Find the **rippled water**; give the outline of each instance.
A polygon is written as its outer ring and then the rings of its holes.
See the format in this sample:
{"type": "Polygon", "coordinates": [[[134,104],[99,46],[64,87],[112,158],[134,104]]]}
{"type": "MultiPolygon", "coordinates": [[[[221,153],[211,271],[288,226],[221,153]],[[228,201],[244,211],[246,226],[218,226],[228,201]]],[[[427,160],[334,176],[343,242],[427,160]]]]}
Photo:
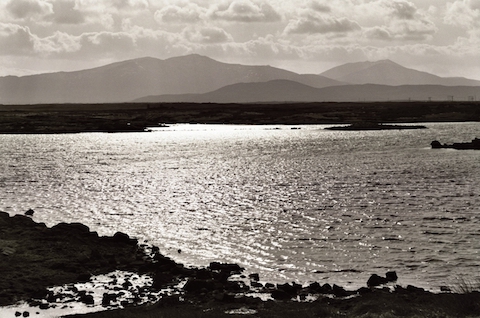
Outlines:
{"type": "Polygon", "coordinates": [[[315,281],[341,284],[352,288],[364,285],[370,274],[396,270],[403,285],[409,283],[433,289],[453,283],[459,277],[480,279],[480,151],[431,150],[429,144],[434,138],[443,142],[468,141],[479,136],[480,123],[437,123],[428,125],[428,130],[346,132],[322,130],[325,126],[230,126],[178,125],[150,133],[37,135],[0,135],[0,209],[11,214],[22,213],[32,207],[36,212],[33,219],[52,225],[61,222],[83,222],[102,235],[122,231],[160,246],[163,253],[188,264],[203,265],[215,260],[237,262],[252,272],[259,272],[263,280],[277,282],[294,281],[301,282],[315,281]]]}

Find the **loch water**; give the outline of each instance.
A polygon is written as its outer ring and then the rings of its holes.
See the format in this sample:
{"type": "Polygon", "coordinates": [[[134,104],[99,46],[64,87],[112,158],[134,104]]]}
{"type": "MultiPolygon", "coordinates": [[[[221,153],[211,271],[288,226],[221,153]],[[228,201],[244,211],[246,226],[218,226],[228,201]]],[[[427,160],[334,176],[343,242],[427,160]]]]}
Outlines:
{"type": "Polygon", "coordinates": [[[467,141],[480,136],[480,123],[427,123],[425,130],[350,131],[327,131],[324,125],[285,126],[281,125],[173,125],[145,133],[100,133],[25,135],[0,135],[0,210],[12,214],[23,213],[30,208],[35,211],[34,220],[50,226],[60,222],[81,222],[105,236],[121,231],[160,247],[161,252],[184,264],[201,266],[213,261],[235,262],[246,268],[248,273],[257,272],[263,281],[304,283],[314,281],[354,288],[364,286],[369,276],[396,270],[401,285],[411,284],[433,290],[454,285],[460,281],[480,281],[480,151],[469,150],[431,149],[430,142],[436,139],[443,143],[467,141]]]}

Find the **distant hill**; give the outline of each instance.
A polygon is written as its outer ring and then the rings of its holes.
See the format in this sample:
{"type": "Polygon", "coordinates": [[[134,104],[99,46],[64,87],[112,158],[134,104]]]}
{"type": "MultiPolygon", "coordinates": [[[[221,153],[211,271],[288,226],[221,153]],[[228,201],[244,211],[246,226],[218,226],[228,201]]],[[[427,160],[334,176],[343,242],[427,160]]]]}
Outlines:
{"type": "Polygon", "coordinates": [[[455,86],[480,86],[480,81],[473,80],[459,77],[440,77],[432,74],[411,69],[402,66],[389,60],[382,60],[374,62],[364,62],[350,63],[338,66],[320,74],[320,75],[351,84],[370,84],[393,85],[432,85],[455,86]]]}
{"type": "Polygon", "coordinates": [[[480,87],[464,86],[418,85],[391,86],[374,84],[335,86],[320,88],[316,88],[292,81],[286,80],[274,80],[269,82],[232,84],[211,92],[202,94],[186,94],[149,96],[134,100],[136,102],[156,103],[161,102],[181,102],[244,103],[267,102],[310,102],[333,101],[395,101],[418,100],[422,101],[433,100],[447,101],[452,95],[455,100],[466,100],[471,96],[480,97],[480,87]]]}
{"type": "Polygon", "coordinates": [[[18,77],[12,76],[0,77],[0,104],[76,103],[100,103],[125,102],[148,95],[199,93],[204,93],[218,89],[226,85],[243,82],[259,82],[280,79],[285,79],[294,81],[314,87],[325,87],[344,83],[318,75],[303,75],[269,66],[250,66],[222,63],[204,56],[196,55],[188,55],[164,60],[149,57],[119,62],[96,68],[72,72],[62,72],[18,77]]]}

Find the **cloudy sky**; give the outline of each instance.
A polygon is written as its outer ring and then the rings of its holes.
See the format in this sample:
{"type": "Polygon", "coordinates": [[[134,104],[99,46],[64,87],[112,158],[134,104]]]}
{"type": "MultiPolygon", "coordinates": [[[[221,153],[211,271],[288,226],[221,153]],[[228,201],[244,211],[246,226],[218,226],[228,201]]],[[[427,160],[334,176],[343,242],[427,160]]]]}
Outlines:
{"type": "Polygon", "coordinates": [[[22,75],[42,72],[67,71],[94,67],[122,60],[147,56],[162,58],[197,53],[230,63],[271,65],[302,73],[318,73],[343,63],[369,60],[390,59],[405,66],[445,76],[463,76],[480,80],[480,0],[237,0],[0,0],[0,75],[22,75]]]}

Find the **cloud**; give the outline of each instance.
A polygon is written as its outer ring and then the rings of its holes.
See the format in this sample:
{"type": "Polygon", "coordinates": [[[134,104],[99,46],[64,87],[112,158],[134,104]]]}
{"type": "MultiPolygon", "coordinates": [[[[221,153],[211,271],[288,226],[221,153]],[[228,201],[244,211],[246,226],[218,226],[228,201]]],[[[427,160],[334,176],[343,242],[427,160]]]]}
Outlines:
{"type": "Polygon", "coordinates": [[[121,10],[125,9],[129,10],[132,9],[143,10],[148,8],[150,3],[146,0],[109,0],[112,6],[116,8],[121,10]]]}
{"type": "Polygon", "coordinates": [[[190,2],[182,6],[176,5],[169,5],[161,9],[156,11],[154,15],[156,21],[160,23],[192,23],[199,22],[205,14],[207,10],[194,3],[190,2]]]}
{"type": "Polygon", "coordinates": [[[85,18],[84,14],[77,9],[76,4],[74,0],[62,0],[53,2],[53,22],[61,24],[80,24],[85,22],[85,18]]]}
{"type": "Polygon", "coordinates": [[[53,8],[52,4],[46,1],[42,0],[10,0],[6,5],[6,10],[16,19],[26,19],[34,17],[42,17],[53,13],[53,8]]]}
{"type": "Polygon", "coordinates": [[[319,2],[317,1],[312,1],[310,4],[310,8],[318,12],[327,13],[331,12],[331,8],[327,5],[319,2]]]}
{"type": "Polygon", "coordinates": [[[408,20],[406,21],[395,21],[391,24],[389,29],[391,33],[393,33],[395,38],[400,40],[419,41],[424,41],[430,39],[437,31],[436,26],[432,23],[426,20],[408,20]]]}
{"type": "Polygon", "coordinates": [[[187,40],[191,42],[209,44],[218,43],[233,42],[233,37],[224,30],[220,28],[211,26],[209,27],[204,27],[198,28],[188,27],[184,30],[183,34],[187,40]]]}
{"type": "Polygon", "coordinates": [[[405,19],[410,20],[414,19],[417,12],[417,8],[416,7],[413,3],[406,1],[388,1],[390,2],[385,2],[386,6],[390,8],[392,10],[391,14],[395,17],[401,19],[405,19]]]}
{"type": "Polygon", "coordinates": [[[393,36],[388,29],[389,28],[379,26],[375,26],[375,27],[365,29],[364,33],[366,38],[370,39],[383,40],[387,41],[388,40],[392,40],[393,36]]]}
{"type": "Polygon", "coordinates": [[[453,25],[459,26],[468,29],[473,29],[480,28],[480,0],[458,0],[447,4],[447,10],[444,18],[444,22],[448,24],[453,25]]]}
{"type": "Polygon", "coordinates": [[[29,55],[34,53],[34,37],[30,31],[28,27],[7,23],[0,23],[0,55],[29,55]]]}
{"type": "Polygon", "coordinates": [[[291,20],[287,26],[284,31],[285,34],[316,34],[339,33],[345,33],[362,29],[361,28],[360,25],[356,22],[344,17],[340,18],[337,18],[330,16],[308,14],[295,20],[291,20]]]}
{"type": "Polygon", "coordinates": [[[267,3],[258,3],[247,0],[232,0],[234,1],[225,2],[212,6],[209,10],[208,16],[215,20],[221,20],[239,22],[275,22],[281,20],[281,16],[272,6],[267,3]]]}

